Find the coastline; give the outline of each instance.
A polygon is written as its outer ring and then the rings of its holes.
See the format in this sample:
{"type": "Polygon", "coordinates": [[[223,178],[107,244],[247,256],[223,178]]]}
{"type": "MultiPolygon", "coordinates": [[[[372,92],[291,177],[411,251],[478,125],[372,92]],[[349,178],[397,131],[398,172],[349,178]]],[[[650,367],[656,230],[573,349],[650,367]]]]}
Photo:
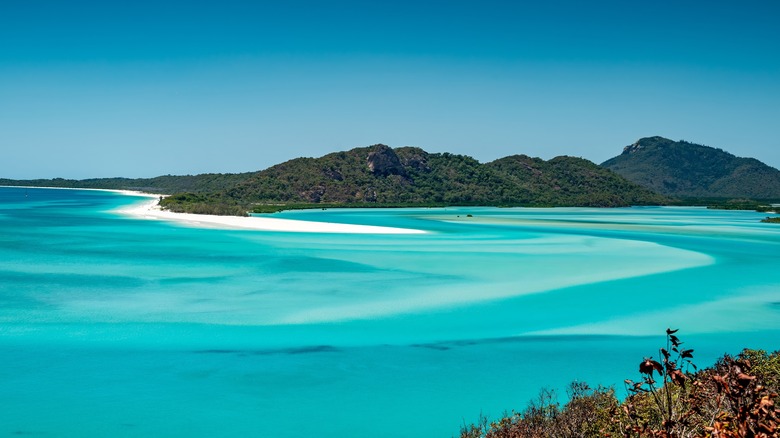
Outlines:
{"type": "Polygon", "coordinates": [[[176,213],[162,210],[157,204],[159,197],[165,195],[155,195],[144,193],[127,191],[127,195],[154,197],[154,200],[129,205],[114,211],[119,214],[140,219],[171,221],[186,226],[206,228],[266,231],[307,233],[381,234],[428,234],[422,230],[377,226],[308,221],[250,216],[246,217],[193,214],[187,213],[176,213]]]}
{"type": "Polygon", "coordinates": [[[206,215],[183,213],[177,213],[161,210],[157,204],[159,198],[167,195],[149,193],[131,190],[32,186],[0,186],[0,187],[17,188],[69,190],[86,190],[111,192],[129,196],[144,197],[154,199],[132,204],[112,211],[130,217],[142,219],[170,221],[187,226],[205,228],[266,231],[309,233],[375,234],[428,234],[423,230],[376,226],[295,220],[252,216],[248,217],[206,215]]]}
{"type": "Polygon", "coordinates": [[[167,196],[165,195],[148,193],[139,191],[120,189],[109,189],[89,188],[67,187],[34,186],[22,186],[4,185],[0,185],[0,188],[16,188],[39,189],[62,190],[73,190],[96,191],[112,192],[127,195],[136,196],[151,197],[159,199],[160,196],[167,196]]]}

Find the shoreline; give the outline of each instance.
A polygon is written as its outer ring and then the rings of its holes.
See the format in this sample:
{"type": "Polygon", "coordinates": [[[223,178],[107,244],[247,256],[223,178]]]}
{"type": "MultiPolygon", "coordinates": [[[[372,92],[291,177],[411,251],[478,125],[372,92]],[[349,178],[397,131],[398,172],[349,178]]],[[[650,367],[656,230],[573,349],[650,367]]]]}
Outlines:
{"type": "Polygon", "coordinates": [[[116,193],[128,196],[144,197],[153,199],[128,205],[111,211],[118,214],[139,219],[167,221],[190,227],[235,230],[273,231],[280,232],[315,233],[368,234],[394,234],[398,235],[429,234],[422,230],[366,225],[347,224],[261,217],[251,216],[247,217],[207,215],[184,213],[178,213],[162,210],[158,205],[159,198],[167,195],[150,193],[130,190],[85,188],[29,186],[0,186],[0,187],[42,189],[103,191],[116,193]]]}
{"type": "Polygon", "coordinates": [[[115,210],[115,213],[139,219],[170,221],[181,225],[200,228],[209,228],[235,230],[246,230],[309,233],[375,234],[429,234],[422,230],[366,225],[347,224],[249,216],[249,217],[208,215],[185,213],[178,213],[162,210],[158,205],[158,200],[161,195],[131,192],[126,194],[135,196],[140,194],[149,197],[154,197],[154,200],[140,202],[115,210]]]}
{"type": "Polygon", "coordinates": [[[117,193],[127,195],[159,198],[161,196],[166,196],[168,195],[156,194],[132,190],[120,189],[109,189],[89,188],[67,187],[36,186],[18,186],[0,185],[0,188],[13,188],[40,189],[63,190],[73,190],[96,191],[100,191],[117,193]]]}

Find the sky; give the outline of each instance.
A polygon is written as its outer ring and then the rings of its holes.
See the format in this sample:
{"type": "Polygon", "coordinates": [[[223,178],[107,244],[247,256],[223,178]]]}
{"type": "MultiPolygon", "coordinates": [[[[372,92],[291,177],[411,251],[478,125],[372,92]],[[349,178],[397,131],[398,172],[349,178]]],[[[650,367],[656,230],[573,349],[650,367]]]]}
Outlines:
{"type": "Polygon", "coordinates": [[[558,155],[578,156],[601,163],[641,137],[657,135],[717,147],[780,168],[780,1],[553,0],[537,1],[340,1],[198,1],[83,1],[1,0],[0,13],[0,178],[33,178],[150,177],[158,175],[256,171],[299,156],[313,156],[380,143],[468,155],[485,162],[516,153],[548,159],[558,155]]]}

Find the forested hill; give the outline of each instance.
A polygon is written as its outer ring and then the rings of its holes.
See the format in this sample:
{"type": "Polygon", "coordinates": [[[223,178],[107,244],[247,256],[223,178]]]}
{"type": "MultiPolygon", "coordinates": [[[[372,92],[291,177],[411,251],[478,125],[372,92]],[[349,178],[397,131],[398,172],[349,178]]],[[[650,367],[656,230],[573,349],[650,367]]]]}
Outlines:
{"type": "Polygon", "coordinates": [[[780,171],[752,158],[740,158],[722,150],[683,141],[674,141],[661,137],[650,137],[641,139],[632,145],[625,147],[622,154],[603,163],[602,165],[636,183],[665,195],[683,197],[780,199],[780,171]]]}
{"type": "Polygon", "coordinates": [[[358,206],[471,205],[511,206],[589,206],[608,207],[664,204],[667,199],[585,159],[563,156],[547,161],[522,155],[511,156],[483,164],[468,156],[445,153],[430,153],[415,147],[392,148],[379,144],[373,146],[332,153],[319,158],[297,158],[254,173],[232,174],[208,174],[192,176],[165,176],[148,179],[111,178],[75,181],[62,179],[25,181],[0,180],[0,185],[28,185],[91,188],[130,189],[175,195],[165,199],[164,207],[177,211],[224,214],[239,214],[248,210],[265,211],[293,206],[331,205],[358,206]]]}
{"type": "Polygon", "coordinates": [[[208,196],[186,195],[175,196],[166,200],[166,207],[176,210],[200,211],[200,205],[217,202],[247,206],[253,209],[265,205],[309,204],[358,206],[381,205],[485,205],[508,206],[597,206],[608,207],[665,203],[666,199],[584,159],[569,157],[558,157],[548,161],[520,155],[503,158],[483,165],[471,157],[446,153],[428,153],[420,148],[404,147],[393,149],[382,144],[329,154],[319,158],[297,158],[259,172],[229,189],[208,196]]]}

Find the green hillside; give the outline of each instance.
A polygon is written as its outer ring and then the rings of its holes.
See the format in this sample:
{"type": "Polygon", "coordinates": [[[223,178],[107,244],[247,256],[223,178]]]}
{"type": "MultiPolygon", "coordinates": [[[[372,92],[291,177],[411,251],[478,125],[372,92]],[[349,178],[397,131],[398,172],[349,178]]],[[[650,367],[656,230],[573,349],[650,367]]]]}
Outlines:
{"type": "Polygon", "coordinates": [[[650,137],[641,139],[632,145],[625,147],[622,154],[603,163],[603,166],[636,183],[662,194],[679,197],[780,199],[780,171],[752,158],[740,158],[722,150],[683,141],[674,141],[660,137],[650,137]]]}
{"type": "Polygon", "coordinates": [[[548,161],[521,155],[511,156],[483,164],[468,156],[445,153],[429,153],[417,147],[392,148],[380,144],[333,153],[318,158],[297,158],[254,173],[232,174],[206,174],[191,176],[164,176],[146,179],[113,178],[78,180],[0,180],[0,185],[46,186],[83,188],[126,189],[173,195],[163,200],[163,207],[181,212],[240,215],[247,211],[268,212],[282,209],[339,206],[348,207],[478,205],[503,206],[582,206],[611,207],[664,204],[667,199],[587,160],[562,155],[548,161]]]}
{"type": "Polygon", "coordinates": [[[209,204],[237,205],[258,211],[268,211],[264,206],[353,206],[470,205],[522,206],[588,206],[611,207],[665,203],[666,199],[584,159],[569,157],[558,157],[549,161],[521,156],[513,156],[483,164],[468,156],[445,153],[428,153],[420,148],[406,147],[394,149],[382,144],[325,155],[320,158],[297,158],[259,172],[224,191],[196,196],[174,196],[166,199],[164,206],[176,211],[200,211],[209,204]]]}

